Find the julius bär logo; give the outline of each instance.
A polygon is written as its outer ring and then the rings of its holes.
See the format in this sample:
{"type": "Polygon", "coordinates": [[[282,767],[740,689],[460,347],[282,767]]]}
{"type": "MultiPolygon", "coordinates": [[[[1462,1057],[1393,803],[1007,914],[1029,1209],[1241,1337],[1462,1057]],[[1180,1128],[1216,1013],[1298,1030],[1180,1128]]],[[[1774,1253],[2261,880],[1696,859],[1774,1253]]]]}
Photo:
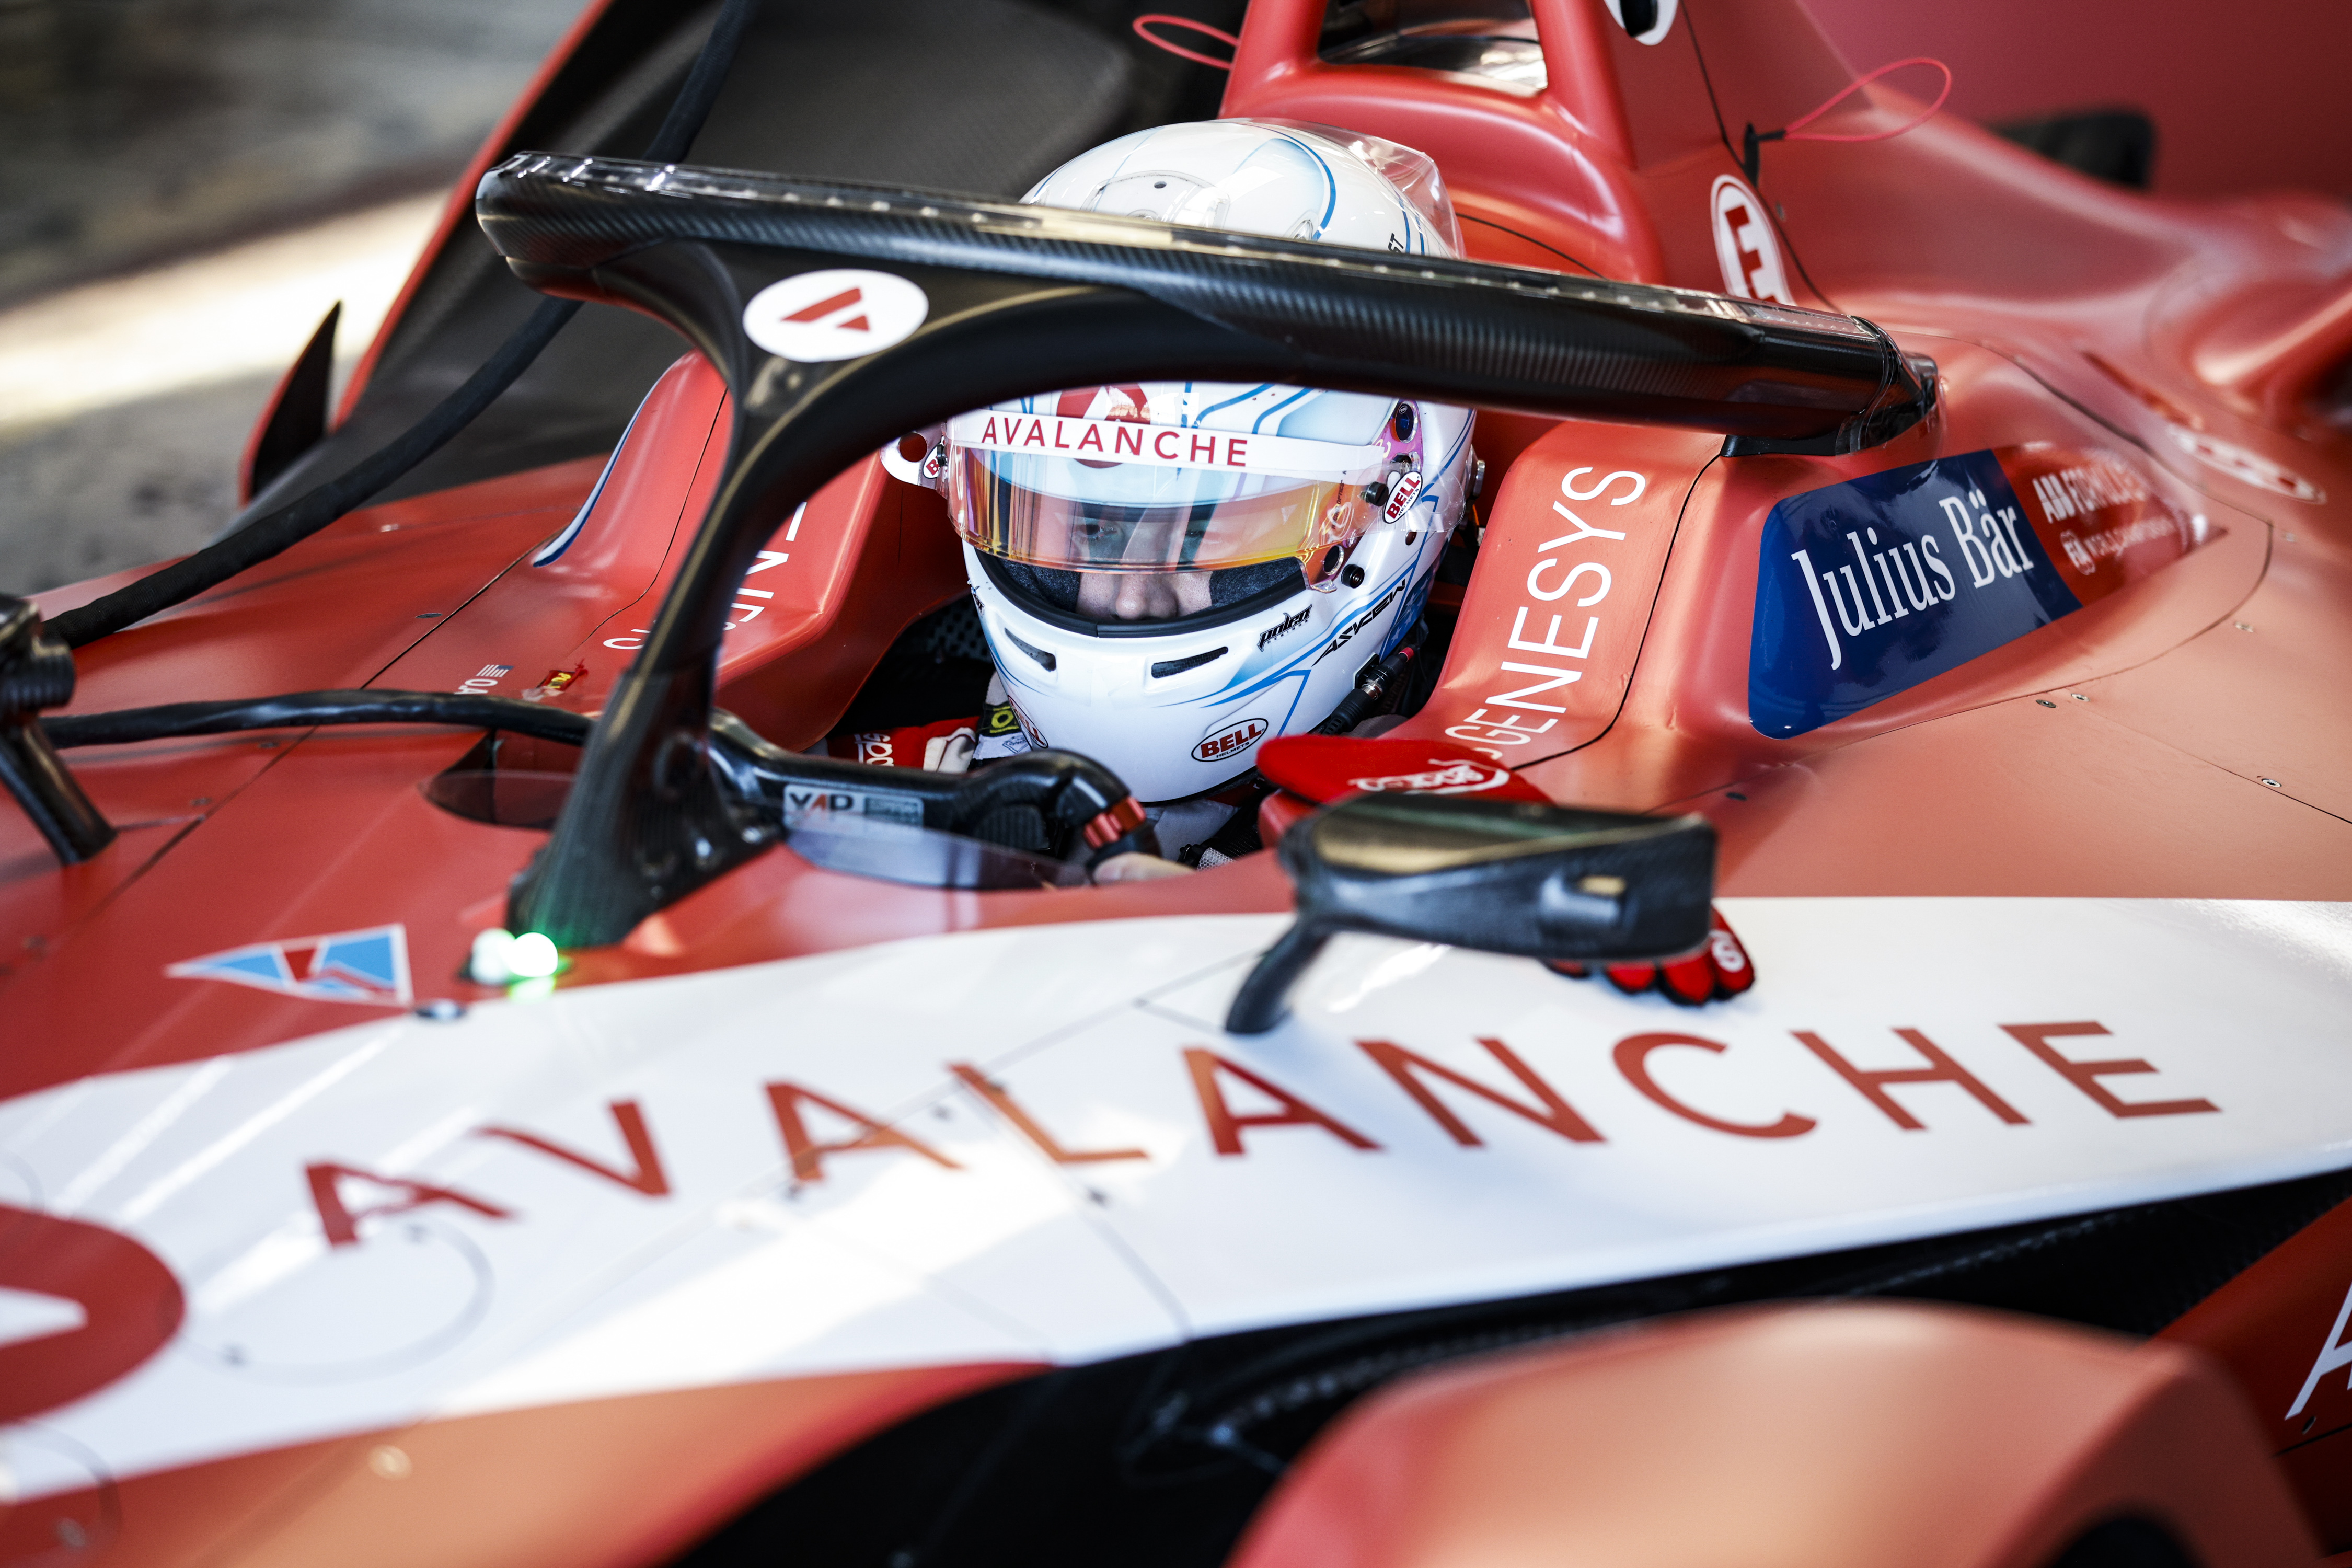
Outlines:
{"type": "Polygon", "coordinates": [[[1202,740],[1192,750],[1192,757],[1202,762],[1213,763],[1234,756],[1254,745],[1266,733],[1270,726],[1261,718],[1253,717],[1241,721],[1202,740]]]}
{"type": "Polygon", "coordinates": [[[895,275],[865,269],[825,269],[786,279],[761,289],[744,309],[743,330],[756,345],[780,357],[806,363],[857,358],[889,347],[910,336],[928,317],[928,298],[917,285],[895,275]]]}
{"type": "Polygon", "coordinates": [[[1761,199],[1740,180],[1726,174],[1715,180],[1711,195],[1712,225],[1726,292],[1741,298],[1794,304],[1773,231],[1761,199]]]}

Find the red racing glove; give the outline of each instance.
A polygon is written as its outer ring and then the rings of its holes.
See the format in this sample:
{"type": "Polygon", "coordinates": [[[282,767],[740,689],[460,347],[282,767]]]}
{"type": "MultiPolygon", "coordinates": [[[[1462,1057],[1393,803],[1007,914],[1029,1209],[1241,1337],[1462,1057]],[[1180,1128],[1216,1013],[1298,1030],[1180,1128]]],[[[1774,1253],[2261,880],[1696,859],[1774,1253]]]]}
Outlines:
{"type": "MultiPolygon", "coordinates": [[[[1718,910],[1713,913],[1707,943],[1690,954],[1667,961],[1604,965],[1601,970],[1614,987],[1629,995],[1654,990],[1677,1005],[1696,1006],[1738,995],[1755,985],[1755,968],[1739,939],[1718,910]]],[[[1562,962],[1549,965],[1559,973],[1579,979],[1591,977],[1592,966],[1562,962]]]]}

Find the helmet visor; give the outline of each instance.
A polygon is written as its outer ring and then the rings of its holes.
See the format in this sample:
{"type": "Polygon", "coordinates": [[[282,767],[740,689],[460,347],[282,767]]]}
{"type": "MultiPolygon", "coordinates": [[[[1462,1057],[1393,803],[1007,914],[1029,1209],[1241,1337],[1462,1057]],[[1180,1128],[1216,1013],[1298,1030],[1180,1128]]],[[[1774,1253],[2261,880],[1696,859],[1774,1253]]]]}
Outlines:
{"type": "Polygon", "coordinates": [[[978,551],[1027,565],[1083,573],[1209,571],[1297,558],[1312,584],[1326,557],[1335,573],[1349,544],[1380,515],[1363,489],[1381,474],[1383,448],[1139,424],[984,411],[952,421],[947,437],[943,487],[956,531],[978,551]]]}

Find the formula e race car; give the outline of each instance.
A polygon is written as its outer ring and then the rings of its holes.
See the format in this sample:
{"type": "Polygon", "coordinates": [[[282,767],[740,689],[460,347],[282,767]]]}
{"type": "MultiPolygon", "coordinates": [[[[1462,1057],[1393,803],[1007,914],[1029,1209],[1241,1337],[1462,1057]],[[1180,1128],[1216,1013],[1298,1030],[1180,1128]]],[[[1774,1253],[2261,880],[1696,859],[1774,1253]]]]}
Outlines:
{"type": "MultiPolygon", "coordinates": [[[[2109,187],[1853,73],[1790,0],[1255,0],[1228,69],[1159,68],[1072,8],[599,3],[489,142],[332,420],[326,330],[287,374],[247,451],[247,510],[195,556],[0,605],[0,1563],[1250,1567],[1932,1562],[1986,1568],[2236,1568],[2352,1552],[2352,212],[2315,196],[2191,206],[2109,187]],[[1008,619],[971,519],[1009,516],[992,454],[1283,473],[1307,440],[1059,389],[1214,384],[1327,389],[1380,415],[1304,522],[1290,586],[1214,605],[1198,653],[1150,658],[1077,608],[1008,619]],[[1085,146],[1218,110],[1384,174],[1415,243],[1374,249],[1197,210],[1010,200],[1085,146]],[[1083,697],[1171,747],[1162,788],[1054,717],[1083,697]]],[[[1056,525],[1082,543],[1126,514],[1071,502],[1056,525]]]]}

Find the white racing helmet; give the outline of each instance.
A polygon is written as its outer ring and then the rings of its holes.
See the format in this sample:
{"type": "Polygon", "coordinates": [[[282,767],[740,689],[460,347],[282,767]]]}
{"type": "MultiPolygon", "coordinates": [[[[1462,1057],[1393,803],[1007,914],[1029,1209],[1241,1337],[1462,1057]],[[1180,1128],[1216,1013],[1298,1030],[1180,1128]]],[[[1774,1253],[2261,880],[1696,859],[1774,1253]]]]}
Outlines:
{"type": "MultiPolygon", "coordinates": [[[[1314,729],[1350,690],[1366,664],[1390,652],[1413,627],[1464,500],[1472,415],[1462,407],[1276,384],[1142,382],[1039,394],[960,416],[938,432],[920,467],[893,460],[893,472],[941,489],[964,545],[971,591],[1008,695],[1033,742],[1081,752],[1109,766],[1146,802],[1170,802],[1213,789],[1247,771],[1265,739],[1314,729]]],[[[1454,254],[1459,232],[1433,163],[1411,149],[1327,128],[1252,120],[1158,127],[1113,141],[1065,164],[1027,195],[1034,203],[1412,254],[1454,254]]]]}

